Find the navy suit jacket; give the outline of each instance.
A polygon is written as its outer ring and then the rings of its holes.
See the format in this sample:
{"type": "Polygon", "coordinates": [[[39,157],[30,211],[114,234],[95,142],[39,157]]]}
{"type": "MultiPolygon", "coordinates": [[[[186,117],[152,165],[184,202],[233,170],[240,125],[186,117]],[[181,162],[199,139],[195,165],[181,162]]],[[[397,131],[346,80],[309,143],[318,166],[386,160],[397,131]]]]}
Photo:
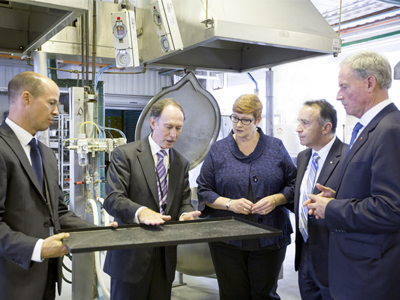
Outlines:
{"type": "MultiPolygon", "coordinates": [[[[17,137],[10,127],[4,122],[0,127],[0,287],[1,299],[15,300],[22,299],[34,299],[41,300],[45,290],[48,271],[48,259],[40,263],[31,261],[31,257],[38,238],[46,239],[49,235],[49,221],[50,211],[31,165],[17,137]]],[[[63,195],[58,183],[57,162],[53,151],[39,141],[38,146],[41,154],[43,163],[44,179],[47,183],[49,196],[54,218],[55,230],[72,228],[94,226],[81,219],[71,212],[63,202],[63,195]]],[[[61,258],[58,258],[56,268],[59,293],[61,290],[61,258]]]]}
{"type": "MultiPolygon", "coordinates": [[[[106,191],[107,195],[104,204],[105,209],[121,225],[134,223],[135,214],[138,208],[145,206],[155,211],[159,212],[159,204],[154,161],[152,156],[148,137],[141,140],[118,147],[114,150],[107,176],[106,191]]],[[[191,196],[188,177],[189,163],[179,152],[171,147],[170,152],[170,164],[168,186],[167,205],[165,214],[171,216],[171,220],[178,220],[182,213],[189,212],[194,210],[191,204],[191,196]]],[[[154,248],[137,248],[121,250],[108,251],[105,262],[104,271],[112,277],[118,280],[129,283],[137,283],[143,278],[149,266],[154,248]]],[[[165,261],[167,280],[172,283],[174,279],[177,258],[176,246],[165,247],[165,261]]]]}
{"type": "Polygon", "coordinates": [[[337,300],[346,299],[361,299],[366,300],[389,299],[399,299],[400,291],[400,175],[400,113],[394,104],[390,104],[377,114],[365,128],[353,145],[343,163],[340,176],[341,180],[338,187],[335,200],[330,201],[326,208],[325,216],[327,225],[330,230],[329,259],[329,284],[332,297],[337,300]]]}
{"type": "MultiPolygon", "coordinates": [[[[329,232],[324,219],[317,219],[313,216],[309,216],[308,221],[308,225],[309,237],[308,241],[312,264],[318,280],[323,286],[328,286],[328,259],[329,237],[329,232]]],[[[330,150],[316,182],[336,190],[339,180],[340,167],[346,153],[348,146],[336,137],[330,150]]],[[[296,271],[299,269],[303,240],[302,236],[299,230],[299,201],[301,190],[301,184],[313,150],[309,148],[299,153],[297,160],[297,174],[295,191],[294,210],[296,221],[296,243],[295,266],[296,271]]],[[[320,191],[316,187],[312,193],[317,195],[320,191]]]]}

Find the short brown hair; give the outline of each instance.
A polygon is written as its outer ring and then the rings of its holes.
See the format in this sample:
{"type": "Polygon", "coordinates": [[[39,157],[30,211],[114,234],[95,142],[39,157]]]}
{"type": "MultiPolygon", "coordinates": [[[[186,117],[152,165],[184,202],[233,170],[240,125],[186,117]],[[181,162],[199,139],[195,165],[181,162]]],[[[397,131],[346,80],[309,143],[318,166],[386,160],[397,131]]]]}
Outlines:
{"type": "Polygon", "coordinates": [[[236,99],[235,103],[233,105],[233,111],[238,113],[245,114],[253,114],[254,118],[257,119],[261,117],[263,106],[257,95],[251,94],[245,94],[236,99]]]}
{"type": "Polygon", "coordinates": [[[9,103],[11,104],[25,91],[29,92],[33,97],[37,97],[39,95],[43,92],[43,82],[37,73],[29,71],[20,73],[12,78],[8,85],[8,95],[9,103]]]}
{"type": "Polygon", "coordinates": [[[150,117],[153,117],[157,122],[161,115],[164,108],[170,105],[177,107],[182,111],[183,115],[183,120],[185,120],[185,114],[183,109],[181,105],[172,98],[165,98],[153,104],[150,111],[150,117]]]}

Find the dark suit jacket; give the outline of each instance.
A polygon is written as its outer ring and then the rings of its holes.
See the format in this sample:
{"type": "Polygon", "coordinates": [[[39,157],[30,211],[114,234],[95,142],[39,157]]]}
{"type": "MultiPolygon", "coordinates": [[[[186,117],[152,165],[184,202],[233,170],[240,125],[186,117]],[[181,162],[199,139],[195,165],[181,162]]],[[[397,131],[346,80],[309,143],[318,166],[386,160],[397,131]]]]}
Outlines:
{"type": "MultiPolygon", "coordinates": [[[[328,258],[329,236],[329,232],[324,219],[317,219],[313,216],[309,216],[308,223],[309,239],[308,241],[312,264],[318,280],[323,286],[328,286],[328,258]]],[[[330,150],[316,182],[336,190],[339,180],[339,176],[341,164],[345,156],[348,146],[336,138],[330,150]]],[[[296,218],[296,243],[295,266],[296,271],[299,269],[303,240],[302,236],[299,230],[299,201],[301,184],[313,149],[307,149],[299,153],[297,160],[297,174],[295,191],[294,210],[296,218]]],[[[312,193],[317,194],[321,192],[316,187],[312,193]]]]}
{"type": "MultiPolygon", "coordinates": [[[[159,212],[159,204],[154,161],[152,156],[148,137],[141,140],[118,147],[114,150],[107,176],[106,191],[107,195],[104,204],[105,209],[112,215],[119,224],[132,224],[137,210],[140,206],[145,206],[155,211],[159,212]]],[[[189,183],[188,179],[189,163],[179,152],[170,148],[170,163],[166,215],[170,215],[172,220],[178,220],[182,213],[192,211],[189,183]]],[[[104,271],[112,277],[123,282],[136,283],[142,279],[148,267],[155,248],[138,248],[122,250],[109,251],[106,257],[104,271]]],[[[176,264],[176,247],[165,247],[165,262],[167,278],[171,283],[174,279],[176,264]]]]}
{"type": "MultiPolygon", "coordinates": [[[[46,239],[49,235],[49,220],[50,212],[32,167],[17,137],[7,124],[3,123],[0,127],[0,287],[1,299],[42,299],[45,289],[48,267],[48,259],[40,263],[32,262],[31,258],[35,244],[39,238],[46,239]]],[[[72,213],[63,202],[63,196],[58,183],[57,162],[53,151],[39,142],[39,150],[43,159],[44,179],[46,180],[55,222],[55,230],[86,226],[90,223],[87,223],[72,213]]],[[[58,283],[59,293],[61,290],[61,259],[58,259],[58,283]]]]}
{"type": "Polygon", "coordinates": [[[329,281],[331,293],[334,299],[360,299],[367,300],[386,299],[399,299],[400,291],[400,175],[400,113],[393,103],[386,107],[367,125],[353,145],[343,163],[340,176],[341,180],[336,195],[336,200],[330,201],[326,209],[325,215],[327,225],[331,232],[329,250],[329,281]]]}

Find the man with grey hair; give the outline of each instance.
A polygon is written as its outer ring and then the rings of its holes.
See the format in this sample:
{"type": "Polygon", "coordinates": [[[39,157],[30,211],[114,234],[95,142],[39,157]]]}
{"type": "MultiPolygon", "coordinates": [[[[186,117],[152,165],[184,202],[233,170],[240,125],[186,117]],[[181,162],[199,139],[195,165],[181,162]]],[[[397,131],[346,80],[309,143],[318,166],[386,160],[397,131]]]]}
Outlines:
{"type": "MultiPolygon", "coordinates": [[[[169,220],[189,220],[194,219],[201,214],[194,210],[191,201],[188,175],[189,163],[179,152],[172,148],[179,136],[183,128],[184,114],[182,107],[170,97],[157,102],[152,106],[150,114],[150,125],[153,133],[141,140],[118,147],[114,150],[107,176],[106,189],[105,209],[112,215],[119,224],[143,223],[149,225],[159,225],[169,220]]],[[[105,261],[104,271],[111,276],[111,299],[144,299],[170,299],[172,284],[174,278],[177,259],[176,245],[167,247],[143,248],[109,251],[105,261]]]]}
{"type": "Polygon", "coordinates": [[[335,108],[325,100],[306,101],[299,113],[297,131],[301,144],[309,148],[299,153],[297,160],[297,173],[294,203],[294,211],[296,218],[296,243],[295,268],[298,272],[298,282],[302,299],[329,300],[334,299],[330,296],[328,281],[328,259],[329,231],[323,219],[317,219],[313,216],[308,216],[308,209],[302,205],[307,199],[307,194],[319,194],[316,184],[326,185],[336,189],[339,179],[340,168],[345,156],[348,147],[336,137],[337,115],[335,108]]]}
{"type": "Polygon", "coordinates": [[[398,299],[400,292],[400,285],[397,280],[400,276],[400,163],[400,112],[388,98],[388,90],[391,85],[391,67],[386,58],[373,51],[361,51],[347,57],[341,64],[337,100],[341,101],[347,113],[360,119],[354,128],[348,151],[342,165],[338,187],[335,191],[326,187],[320,187],[321,195],[309,195],[308,207],[309,213],[325,220],[330,231],[329,252],[329,279],[330,291],[334,299],[374,299],[398,299]]]}

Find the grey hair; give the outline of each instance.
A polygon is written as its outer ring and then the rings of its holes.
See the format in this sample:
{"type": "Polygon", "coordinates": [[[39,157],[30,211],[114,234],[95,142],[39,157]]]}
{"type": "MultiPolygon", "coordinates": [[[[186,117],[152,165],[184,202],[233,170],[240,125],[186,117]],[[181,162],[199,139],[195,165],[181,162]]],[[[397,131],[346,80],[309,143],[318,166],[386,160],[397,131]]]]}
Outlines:
{"type": "Polygon", "coordinates": [[[389,62],[385,56],[381,55],[374,51],[360,51],[351,55],[347,57],[341,62],[340,66],[348,65],[355,73],[357,79],[362,80],[366,79],[369,76],[374,76],[381,89],[387,90],[391,87],[392,81],[392,72],[391,67],[389,62]]]}

